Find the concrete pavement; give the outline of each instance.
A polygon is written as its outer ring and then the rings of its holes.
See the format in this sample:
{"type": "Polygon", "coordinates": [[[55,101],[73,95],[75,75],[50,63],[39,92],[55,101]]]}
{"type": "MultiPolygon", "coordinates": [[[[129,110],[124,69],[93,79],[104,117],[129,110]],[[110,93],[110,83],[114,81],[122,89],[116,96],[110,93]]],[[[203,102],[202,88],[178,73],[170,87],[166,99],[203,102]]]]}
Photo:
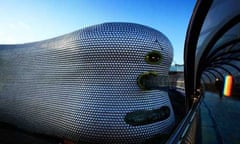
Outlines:
{"type": "Polygon", "coordinates": [[[223,97],[221,100],[220,98],[217,94],[209,92],[205,92],[205,96],[200,108],[200,137],[202,138],[197,138],[201,141],[198,143],[207,144],[215,144],[213,143],[219,144],[223,143],[224,144],[240,144],[240,100],[234,99],[230,97],[223,97]]]}

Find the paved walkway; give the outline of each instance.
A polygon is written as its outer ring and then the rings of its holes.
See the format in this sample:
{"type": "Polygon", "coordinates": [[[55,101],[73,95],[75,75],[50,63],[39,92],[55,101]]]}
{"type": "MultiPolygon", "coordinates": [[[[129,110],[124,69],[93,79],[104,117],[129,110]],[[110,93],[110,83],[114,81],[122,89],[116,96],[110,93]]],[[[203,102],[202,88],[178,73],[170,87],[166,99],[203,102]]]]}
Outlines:
{"type": "Polygon", "coordinates": [[[223,97],[221,100],[220,98],[217,94],[208,92],[205,92],[205,96],[200,108],[200,126],[201,130],[200,135],[201,138],[199,138],[200,142],[198,143],[207,144],[240,144],[240,100],[233,99],[229,97],[223,97]]]}

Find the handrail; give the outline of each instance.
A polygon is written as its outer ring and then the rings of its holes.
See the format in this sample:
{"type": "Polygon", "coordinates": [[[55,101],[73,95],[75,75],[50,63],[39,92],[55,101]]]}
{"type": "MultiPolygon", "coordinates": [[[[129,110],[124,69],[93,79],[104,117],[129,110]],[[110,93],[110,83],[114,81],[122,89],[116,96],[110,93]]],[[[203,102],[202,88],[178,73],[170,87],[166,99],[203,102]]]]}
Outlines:
{"type": "Polygon", "coordinates": [[[185,117],[175,129],[175,130],[172,135],[171,135],[166,143],[169,144],[177,143],[181,143],[184,138],[187,135],[185,134],[189,131],[189,127],[190,128],[197,111],[198,111],[198,110],[203,99],[203,97],[201,96],[199,96],[195,98],[192,106],[188,112],[185,117]]]}

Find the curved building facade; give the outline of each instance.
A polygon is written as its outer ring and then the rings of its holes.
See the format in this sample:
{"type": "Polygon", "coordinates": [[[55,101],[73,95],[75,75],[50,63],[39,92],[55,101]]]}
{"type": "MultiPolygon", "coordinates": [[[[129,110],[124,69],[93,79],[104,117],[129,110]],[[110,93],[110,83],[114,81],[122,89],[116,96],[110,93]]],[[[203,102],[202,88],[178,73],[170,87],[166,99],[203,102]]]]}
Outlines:
{"type": "Polygon", "coordinates": [[[174,115],[170,101],[166,90],[153,89],[147,90],[140,86],[144,81],[139,80],[139,76],[143,74],[145,78],[150,79],[146,73],[153,73],[157,77],[168,77],[168,73],[173,55],[173,50],[170,42],[162,33],[151,28],[142,25],[130,23],[105,23],[89,27],[55,38],[43,41],[31,43],[14,45],[0,45],[0,121],[9,123],[27,131],[66,138],[76,142],[80,141],[94,143],[140,143],[156,135],[168,133],[174,125],[174,115]]]}

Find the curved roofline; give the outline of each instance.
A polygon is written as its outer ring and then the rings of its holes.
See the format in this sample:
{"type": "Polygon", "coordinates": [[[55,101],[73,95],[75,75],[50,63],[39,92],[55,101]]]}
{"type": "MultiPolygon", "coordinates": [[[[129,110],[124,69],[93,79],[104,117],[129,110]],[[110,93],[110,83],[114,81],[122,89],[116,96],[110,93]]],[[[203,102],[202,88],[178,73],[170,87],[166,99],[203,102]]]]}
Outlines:
{"type": "Polygon", "coordinates": [[[92,30],[95,27],[100,27],[104,25],[115,24],[113,25],[118,24],[123,25],[121,24],[128,25],[133,25],[146,28],[152,31],[152,32],[156,32],[156,34],[158,33],[165,37],[170,42],[166,35],[162,33],[162,32],[158,30],[153,28],[146,25],[136,23],[128,22],[105,22],[97,24],[86,26],[85,26],[77,30],[64,34],[52,38],[48,38],[43,40],[39,40],[30,42],[23,43],[9,44],[0,44],[0,46],[5,46],[22,45],[26,45],[35,43],[39,43],[51,41],[55,39],[60,39],[65,36],[66,38],[66,36],[70,36],[75,33],[81,31],[86,31],[90,29],[92,30]]]}

